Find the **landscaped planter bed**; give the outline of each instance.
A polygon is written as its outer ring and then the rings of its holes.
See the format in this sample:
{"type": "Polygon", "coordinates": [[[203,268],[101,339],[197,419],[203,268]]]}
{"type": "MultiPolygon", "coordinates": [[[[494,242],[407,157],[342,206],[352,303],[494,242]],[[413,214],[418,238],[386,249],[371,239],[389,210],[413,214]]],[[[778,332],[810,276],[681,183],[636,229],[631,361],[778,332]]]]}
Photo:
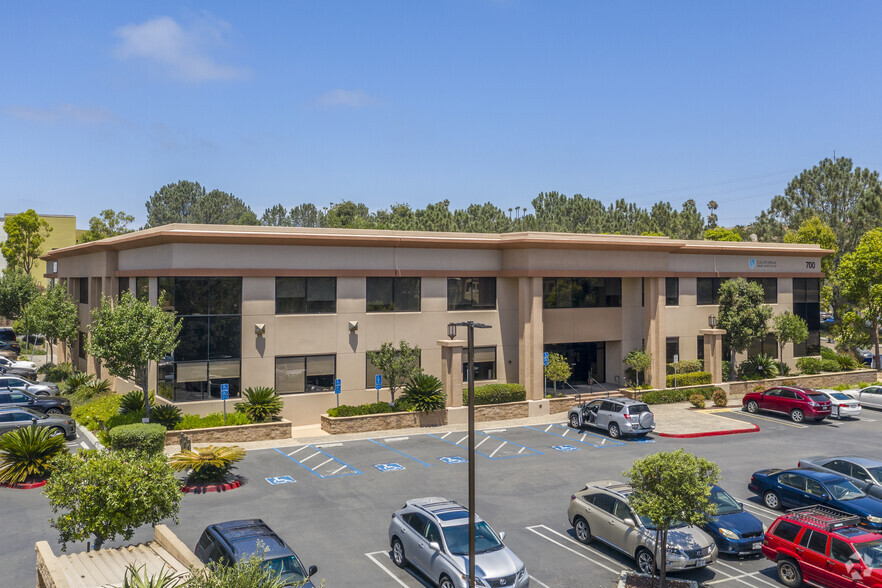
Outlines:
{"type": "Polygon", "coordinates": [[[242,442],[281,439],[290,439],[292,435],[291,422],[286,419],[265,423],[196,429],[170,430],[166,432],[165,445],[180,445],[181,435],[185,435],[189,438],[191,443],[238,443],[242,442]]]}
{"type": "Polygon", "coordinates": [[[0,483],[0,487],[4,488],[21,489],[33,489],[42,487],[47,484],[47,480],[41,480],[37,481],[29,482],[13,484],[5,483],[0,483]]]}
{"type": "Polygon", "coordinates": [[[728,382],[728,394],[733,395],[743,395],[753,391],[754,387],[761,386],[765,389],[777,385],[781,385],[786,381],[792,381],[796,387],[817,388],[831,388],[842,384],[853,385],[863,382],[877,382],[877,371],[872,369],[862,369],[845,372],[827,372],[814,375],[786,376],[763,380],[728,382]]]}
{"type": "Polygon", "coordinates": [[[425,413],[415,412],[382,413],[371,415],[363,415],[344,417],[329,417],[326,413],[321,416],[321,429],[332,434],[354,433],[409,428],[416,428],[426,426],[439,426],[447,424],[447,410],[439,410],[425,413]]]}
{"type": "Polygon", "coordinates": [[[235,489],[241,487],[242,483],[240,479],[236,478],[230,481],[222,483],[198,484],[185,485],[181,488],[184,493],[199,494],[217,492],[223,492],[235,489]]]}

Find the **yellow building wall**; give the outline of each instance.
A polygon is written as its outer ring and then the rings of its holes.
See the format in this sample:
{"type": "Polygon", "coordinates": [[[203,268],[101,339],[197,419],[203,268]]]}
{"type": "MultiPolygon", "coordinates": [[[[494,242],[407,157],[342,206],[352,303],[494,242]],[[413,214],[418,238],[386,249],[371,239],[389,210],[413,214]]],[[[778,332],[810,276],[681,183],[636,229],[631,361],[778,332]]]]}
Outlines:
{"type": "MultiPolygon", "coordinates": [[[[44,253],[53,249],[57,249],[78,244],[77,243],[78,232],[76,228],[76,217],[67,215],[48,215],[40,214],[39,217],[47,222],[52,229],[44,243],[44,253]]],[[[41,260],[37,260],[32,269],[31,273],[37,283],[45,287],[47,284],[47,280],[44,276],[47,271],[46,262],[41,260]]],[[[6,213],[4,217],[9,217],[14,216],[19,213],[6,213]]]]}

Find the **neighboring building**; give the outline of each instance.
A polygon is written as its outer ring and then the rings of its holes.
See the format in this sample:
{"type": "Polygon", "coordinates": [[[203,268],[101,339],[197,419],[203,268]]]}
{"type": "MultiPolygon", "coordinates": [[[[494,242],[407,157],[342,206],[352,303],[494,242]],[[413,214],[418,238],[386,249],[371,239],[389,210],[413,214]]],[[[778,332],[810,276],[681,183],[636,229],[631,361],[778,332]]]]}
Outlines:
{"type": "MultiPolygon", "coordinates": [[[[187,404],[185,411],[203,413],[219,410],[220,384],[228,384],[232,399],[245,387],[272,386],[285,398],[284,416],[297,424],[317,422],[320,414],[336,404],[334,380],[342,380],[341,405],[376,401],[375,370],[365,355],[385,342],[405,340],[420,347],[422,368],[444,379],[449,390],[460,390],[464,373],[453,379],[451,367],[462,363],[456,342],[445,341],[448,322],[474,320],[493,327],[476,331],[475,381],[523,382],[531,400],[543,399],[543,351],[563,352],[575,367],[571,383],[606,382],[619,385],[624,377],[623,355],[642,346],[659,359],[696,359],[711,349],[719,366],[719,350],[702,337],[720,337],[708,327],[708,316],[717,314],[716,293],[722,279],[736,276],[759,280],[776,313],[790,310],[806,319],[812,332],[806,345],[785,349],[785,359],[819,352],[819,261],[827,252],[813,245],[689,241],[655,237],[543,233],[475,234],[177,224],[154,228],[50,252],[42,258],[58,266],[48,277],[66,280],[72,296],[80,301],[80,321],[85,325],[103,293],[115,297],[126,288],[153,302],[165,291],[167,308],[184,319],[179,345],[173,357],[150,369],[150,386],[169,401],[187,404]]],[[[85,332],[77,346],[80,369],[99,370],[82,350],[85,332]]],[[[665,362],[656,361],[649,378],[664,383],[665,362]]]]}
{"type": "MultiPolygon", "coordinates": [[[[40,214],[39,217],[47,222],[52,229],[45,240],[43,247],[46,252],[56,249],[70,247],[78,242],[78,233],[76,227],[76,217],[71,215],[54,215],[40,214]]],[[[51,273],[54,268],[48,267],[43,261],[37,261],[32,269],[31,274],[39,284],[45,287],[48,282],[44,276],[51,273]]],[[[0,269],[6,269],[6,260],[0,255],[0,269]]],[[[6,240],[6,235],[0,225],[0,241],[6,240]]],[[[5,213],[6,219],[19,213],[5,213]]]]}

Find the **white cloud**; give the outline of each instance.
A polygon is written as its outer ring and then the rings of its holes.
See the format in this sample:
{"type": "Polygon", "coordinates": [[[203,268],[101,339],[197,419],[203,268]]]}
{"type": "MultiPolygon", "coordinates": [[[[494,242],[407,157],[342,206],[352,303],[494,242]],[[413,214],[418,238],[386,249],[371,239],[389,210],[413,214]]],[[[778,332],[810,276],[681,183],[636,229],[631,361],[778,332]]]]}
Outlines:
{"type": "Polygon", "coordinates": [[[335,108],[362,108],[372,106],[377,104],[377,100],[363,91],[352,91],[340,89],[336,89],[321,95],[317,98],[316,102],[319,106],[335,108]]]}
{"type": "Polygon", "coordinates": [[[92,106],[84,107],[64,103],[48,108],[39,108],[21,105],[8,107],[5,111],[13,117],[34,122],[44,123],[65,122],[73,122],[81,124],[92,125],[119,121],[116,116],[104,108],[92,106]]]}
{"type": "Polygon", "coordinates": [[[178,79],[195,82],[215,80],[245,80],[250,74],[249,69],[219,64],[210,54],[210,50],[224,44],[224,36],[231,26],[224,21],[209,17],[205,17],[197,21],[189,28],[184,28],[171,17],[163,16],[138,24],[125,25],[115,30],[114,34],[122,40],[116,51],[116,55],[122,59],[138,58],[153,62],[162,67],[169,76],[178,79]]]}

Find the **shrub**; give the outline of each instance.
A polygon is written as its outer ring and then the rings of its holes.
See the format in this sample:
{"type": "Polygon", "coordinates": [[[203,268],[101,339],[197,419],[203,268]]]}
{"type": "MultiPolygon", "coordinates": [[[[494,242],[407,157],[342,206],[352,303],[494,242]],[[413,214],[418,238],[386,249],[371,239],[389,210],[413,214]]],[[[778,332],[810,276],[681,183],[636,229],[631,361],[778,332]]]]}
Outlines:
{"type": "Polygon", "coordinates": [[[689,397],[689,402],[696,408],[705,408],[706,404],[704,395],[698,394],[694,394],[689,397]]]}
{"type": "Polygon", "coordinates": [[[817,374],[823,371],[822,364],[822,360],[812,357],[802,357],[797,359],[796,364],[801,373],[805,375],[810,375],[817,374]]]}
{"type": "MultiPolygon", "coordinates": [[[[679,374],[704,371],[704,361],[699,359],[694,360],[681,360],[676,365],[676,372],[679,374]]],[[[675,363],[668,363],[666,366],[666,373],[670,375],[674,374],[675,363]]]]}
{"type": "Polygon", "coordinates": [[[835,359],[821,359],[821,371],[826,372],[836,372],[840,371],[840,366],[839,362],[835,359]]]}
{"type": "Polygon", "coordinates": [[[100,430],[100,423],[108,421],[113,416],[118,415],[119,407],[119,396],[115,395],[109,395],[96,398],[79,406],[74,407],[72,411],[72,416],[78,423],[93,432],[100,430]]]}
{"type": "Polygon", "coordinates": [[[442,390],[443,386],[442,382],[435,376],[427,374],[418,374],[409,380],[404,389],[404,393],[402,397],[399,401],[399,406],[402,401],[410,410],[424,412],[441,409],[445,407],[446,401],[446,396],[442,390]]]}
{"type": "Polygon", "coordinates": [[[109,447],[114,450],[131,450],[141,454],[157,454],[163,452],[165,445],[165,436],[166,428],[160,424],[153,423],[147,424],[140,423],[117,426],[110,430],[108,434],[109,447]]]}
{"type": "Polygon", "coordinates": [[[712,374],[709,372],[696,371],[698,372],[692,372],[666,376],[666,385],[669,387],[675,386],[675,380],[677,386],[688,386],[712,383],[712,374]]]}
{"type": "Polygon", "coordinates": [[[855,357],[849,354],[837,354],[836,359],[839,365],[839,371],[852,371],[858,369],[861,365],[855,357]]]}
{"type": "MultiPolygon", "coordinates": [[[[264,564],[263,557],[268,549],[264,547],[261,553],[253,553],[243,560],[228,565],[224,562],[214,562],[209,564],[202,570],[194,571],[186,584],[187,588],[282,588],[289,584],[270,566],[264,564]]],[[[324,582],[320,585],[324,587],[324,582]]]]}
{"type": "Polygon", "coordinates": [[[38,368],[37,372],[44,375],[46,381],[57,383],[62,382],[72,374],[72,367],[70,363],[62,363],[57,365],[53,363],[46,363],[38,368]]]}
{"type": "MultiPolygon", "coordinates": [[[[120,396],[120,405],[119,409],[121,415],[130,412],[144,411],[144,391],[136,389],[120,396]]],[[[149,403],[152,407],[154,404],[154,393],[151,389],[149,393],[149,403]]]]}
{"type": "Polygon", "coordinates": [[[732,370],[731,366],[731,362],[727,360],[722,360],[722,367],[723,381],[727,381],[731,378],[732,370]]]}
{"type": "Polygon", "coordinates": [[[191,414],[184,414],[182,420],[174,426],[174,430],[183,430],[203,428],[212,428],[224,426],[231,426],[251,424],[251,421],[246,414],[233,412],[227,415],[226,422],[222,413],[213,413],[203,417],[191,414]]]}
{"type": "Polygon", "coordinates": [[[775,359],[768,354],[760,353],[741,363],[738,367],[738,378],[744,380],[752,380],[773,378],[778,376],[778,371],[775,359]]]}
{"type": "Polygon", "coordinates": [[[851,390],[853,386],[846,384],[839,384],[841,385],[834,386],[830,389],[833,389],[839,391],[851,390]]]}
{"type": "Polygon", "coordinates": [[[61,386],[64,394],[70,395],[78,392],[80,388],[89,384],[96,379],[94,375],[83,372],[75,371],[65,378],[63,385],[61,386]]]}
{"type": "Polygon", "coordinates": [[[718,388],[712,392],[711,398],[715,406],[720,407],[726,407],[728,403],[728,399],[726,394],[724,390],[718,388]]]}
{"type": "Polygon", "coordinates": [[[170,457],[168,463],[171,468],[179,472],[188,471],[188,481],[199,484],[224,482],[226,477],[233,468],[235,463],[242,460],[245,456],[245,450],[235,446],[208,446],[189,450],[185,450],[170,457]]]}
{"type": "Polygon", "coordinates": [[[55,456],[66,451],[64,436],[54,434],[46,427],[27,426],[17,429],[0,436],[0,482],[14,484],[45,479],[54,468],[52,461],[55,456]]]}
{"type": "Polygon", "coordinates": [[[857,385],[858,388],[861,389],[868,387],[872,385],[874,385],[877,383],[859,382],[857,385]]]}
{"type": "Polygon", "coordinates": [[[837,360],[837,353],[833,350],[827,347],[822,346],[820,350],[820,355],[822,360],[837,360]]]}
{"type": "Polygon", "coordinates": [[[754,385],[753,389],[751,390],[754,392],[761,392],[765,390],[766,388],[766,386],[758,384],[759,385],[754,385]]]}
{"type": "Polygon", "coordinates": [[[652,390],[644,394],[641,399],[648,404],[667,404],[687,401],[693,394],[699,394],[706,399],[710,399],[713,392],[720,389],[712,386],[700,387],[696,388],[652,390]]]}
{"type": "Polygon", "coordinates": [[[155,405],[151,409],[150,416],[151,422],[155,422],[163,426],[167,429],[173,429],[182,419],[182,410],[176,406],[169,404],[155,405]]]}
{"type": "Polygon", "coordinates": [[[110,382],[107,379],[99,380],[94,379],[86,384],[81,386],[72,393],[69,394],[71,398],[72,405],[80,405],[94,398],[112,393],[110,382]]]}
{"type": "MultiPolygon", "coordinates": [[[[512,384],[490,384],[476,387],[474,391],[476,405],[495,404],[524,401],[526,398],[526,390],[523,385],[511,383],[512,384]]],[[[467,389],[463,391],[463,404],[468,405],[468,392],[467,389]]]]}
{"type": "Polygon", "coordinates": [[[780,376],[790,376],[791,372],[791,368],[789,364],[785,362],[776,362],[776,366],[778,370],[780,376]]]}
{"type": "Polygon", "coordinates": [[[156,574],[149,574],[145,563],[138,567],[134,563],[130,563],[127,567],[121,588],[180,588],[193,585],[187,579],[187,574],[178,574],[171,568],[166,568],[165,563],[156,574]]]}
{"type": "Polygon", "coordinates": [[[379,402],[375,403],[354,406],[348,405],[342,405],[338,407],[329,409],[327,414],[331,417],[341,417],[358,416],[385,413],[399,412],[400,408],[389,404],[385,402],[379,402]]]}
{"type": "Polygon", "coordinates": [[[258,387],[252,388],[248,387],[243,392],[244,401],[236,403],[234,408],[237,412],[246,414],[253,422],[265,422],[274,420],[282,410],[283,406],[283,402],[273,388],[267,387],[258,387]]]}

